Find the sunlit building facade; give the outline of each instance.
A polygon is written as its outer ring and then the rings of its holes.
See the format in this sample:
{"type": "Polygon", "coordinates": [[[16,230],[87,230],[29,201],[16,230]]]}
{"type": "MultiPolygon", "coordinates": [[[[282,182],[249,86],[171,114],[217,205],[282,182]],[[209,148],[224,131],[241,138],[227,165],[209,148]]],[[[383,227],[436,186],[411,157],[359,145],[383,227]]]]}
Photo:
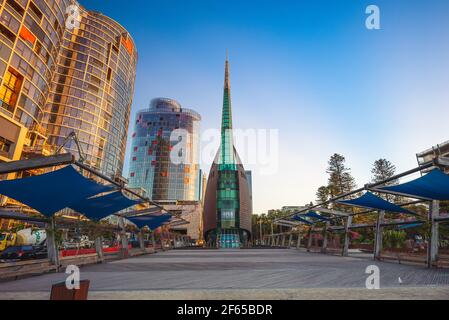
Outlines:
{"type": "Polygon", "coordinates": [[[142,188],[146,190],[148,196],[155,201],[199,201],[200,197],[199,143],[199,132],[201,116],[193,110],[184,108],[175,100],[164,98],[158,98],[151,101],[149,109],[141,111],[137,114],[134,131],[132,135],[132,139],[129,184],[131,188],[142,188]]]}
{"type": "Polygon", "coordinates": [[[207,184],[204,205],[204,227],[205,239],[210,246],[215,246],[221,248],[237,248],[245,245],[251,236],[251,227],[252,205],[250,186],[252,182],[248,181],[248,177],[233,143],[231,98],[230,85],[229,63],[226,59],[221,132],[221,144],[211,168],[207,184]]]}
{"type": "MultiPolygon", "coordinates": [[[[99,13],[90,11],[80,8],[80,28],[66,29],[64,35],[46,107],[46,113],[43,119],[44,125],[48,131],[48,140],[51,145],[62,146],[66,138],[72,131],[76,133],[87,163],[110,177],[121,176],[125,156],[127,135],[136,73],[137,53],[133,40],[127,31],[115,21],[99,13]]],[[[68,151],[77,155],[78,151],[74,141],[68,141],[64,147],[68,151]]]]}
{"type": "MultiPolygon", "coordinates": [[[[115,21],[99,13],[86,10],[79,6],[80,22],[79,28],[66,28],[67,17],[66,10],[73,2],[68,0],[0,0],[0,161],[17,160],[37,155],[49,155],[64,143],[66,137],[72,132],[76,133],[87,163],[109,176],[120,176],[123,166],[126,148],[126,140],[136,72],[137,54],[133,40],[127,31],[115,21]]],[[[73,141],[68,141],[64,149],[77,155],[78,151],[73,141]]]]}
{"type": "Polygon", "coordinates": [[[60,0],[37,1],[27,0],[1,0],[0,5],[0,127],[0,161],[10,161],[28,157],[35,152],[47,155],[51,152],[50,148],[46,148],[46,129],[42,126],[45,110],[45,105],[48,95],[61,44],[65,26],[65,19],[64,14],[70,1],[60,0]]]}

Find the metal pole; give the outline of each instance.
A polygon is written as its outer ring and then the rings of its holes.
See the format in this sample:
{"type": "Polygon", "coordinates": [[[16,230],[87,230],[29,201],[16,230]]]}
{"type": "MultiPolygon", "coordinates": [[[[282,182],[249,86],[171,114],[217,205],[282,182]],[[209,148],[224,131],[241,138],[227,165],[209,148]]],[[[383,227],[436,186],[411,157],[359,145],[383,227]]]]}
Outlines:
{"type": "Polygon", "coordinates": [[[144,237],[143,232],[141,229],[138,234],[138,237],[140,249],[145,251],[144,237]]]}
{"type": "Polygon", "coordinates": [[[127,258],[128,256],[128,240],[127,238],[124,220],[123,216],[118,218],[118,222],[120,229],[120,233],[119,231],[121,243],[122,247],[119,254],[120,258],[127,258]]]}
{"type": "Polygon", "coordinates": [[[308,236],[309,235],[307,247],[307,252],[310,252],[311,251],[312,243],[313,239],[312,238],[313,226],[311,226],[309,230],[308,236]]]}
{"type": "Polygon", "coordinates": [[[47,242],[47,250],[50,261],[56,266],[56,270],[59,271],[60,265],[58,247],[57,249],[56,236],[56,227],[54,214],[51,219],[50,229],[50,233],[47,242]]]}
{"type": "Polygon", "coordinates": [[[344,241],[344,245],[343,249],[342,256],[348,256],[349,248],[349,233],[350,227],[352,223],[352,216],[348,216],[347,219],[345,228],[344,241]]]}
{"type": "Polygon", "coordinates": [[[430,202],[429,207],[429,222],[431,223],[430,230],[430,237],[428,243],[428,267],[430,268],[434,266],[437,266],[438,258],[439,234],[439,222],[435,220],[439,217],[439,201],[433,200],[435,201],[430,202]]]}
{"type": "Polygon", "coordinates": [[[291,231],[290,233],[287,247],[290,248],[291,247],[292,239],[293,235],[291,231]]]}
{"type": "Polygon", "coordinates": [[[328,221],[325,226],[324,228],[323,235],[323,240],[322,249],[322,253],[326,253],[327,252],[328,242],[328,230],[330,226],[330,222],[328,221]]]}
{"type": "Polygon", "coordinates": [[[379,260],[381,255],[383,238],[382,231],[382,225],[384,222],[385,211],[381,210],[383,211],[379,211],[378,216],[377,223],[376,223],[374,251],[374,258],[375,260],[379,260]]]}
{"type": "Polygon", "coordinates": [[[301,243],[301,234],[298,230],[297,239],[296,249],[300,249],[301,243]]]}
{"type": "Polygon", "coordinates": [[[151,235],[151,239],[154,252],[156,252],[156,242],[154,233],[152,230],[151,235]]]}
{"type": "Polygon", "coordinates": [[[103,237],[99,236],[95,238],[95,247],[97,255],[99,261],[103,261],[104,257],[103,249],[102,244],[102,238],[103,237]]]}

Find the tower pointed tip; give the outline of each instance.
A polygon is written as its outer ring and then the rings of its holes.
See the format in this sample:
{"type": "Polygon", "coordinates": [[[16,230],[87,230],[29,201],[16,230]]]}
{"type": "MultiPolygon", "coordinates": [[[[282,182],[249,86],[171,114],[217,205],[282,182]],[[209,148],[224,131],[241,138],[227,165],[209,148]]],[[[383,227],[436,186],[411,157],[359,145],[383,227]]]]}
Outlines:
{"type": "Polygon", "coordinates": [[[229,89],[230,87],[229,70],[229,53],[227,48],[226,50],[226,54],[225,71],[225,83],[224,85],[226,89],[229,89]]]}

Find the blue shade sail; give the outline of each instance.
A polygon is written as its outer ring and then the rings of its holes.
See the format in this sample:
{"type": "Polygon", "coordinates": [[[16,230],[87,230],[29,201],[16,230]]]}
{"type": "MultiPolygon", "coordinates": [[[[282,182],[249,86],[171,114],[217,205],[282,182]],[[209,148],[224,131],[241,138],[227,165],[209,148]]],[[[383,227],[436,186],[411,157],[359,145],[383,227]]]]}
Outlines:
{"type": "Polygon", "coordinates": [[[322,216],[322,215],[319,214],[313,211],[309,211],[308,213],[304,215],[304,216],[315,219],[323,221],[330,221],[330,219],[322,216]]]}
{"type": "Polygon", "coordinates": [[[81,175],[73,166],[69,165],[61,169],[41,175],[33,176],[21,179],[0,181],[0,194],[16,200],[38,211],[48,217],[61,210],[100,193],[111,191],[113,187],[101,185],[81,175]]]}
{"type": "Polygon", "coordinates": [[[390,212],[398,213],[411,214],[416,214],[403,208],[395,204],[389,202],[375,195],[370,192],[366,192],[364,195],[356,199],[348,200],[341,200],[336,202],[347,205],[365,208],[371,209],[382,210],[390,212]]]}
{"type": "Polygon", "coordinates": [[[147,226],[150,230],[154,230],[161,226],[170,220],[172,216],[168,214],[165,214],[157,216],[153,215],[149,215],[134,217],[132,217],[126,218],[135,224],[139,229],[143,228],[147,226]]]}
{"type": "Polygon", "coordinates": [[[291,219],[301,222],[302,222],[309,225],[313,225],[313,223],[303,218],[302,218],[298,215],[295,216],[291,219]]]}
{"type": "Polygon", "coordinates": [[[116,191],[103,196],[86,199],[74,205],[72,205],[69,207],[77,212],[83,214],[87,217],[92,220],[98,221],[108,216],[130,207],[142,202],[136,200],[132,200],[124,196],[121,191],[116,191]]]}
{"type": "Polygon", "coordinates": [[[435,169],[430,172],[424,176],[412,181],[402,184],[398,185],[379,188],[380,190],[389,191],[402,194],[407,195],[411,197],[415,196],[431,200],[449,200],[449,176],[438,169],[435,169]]]}

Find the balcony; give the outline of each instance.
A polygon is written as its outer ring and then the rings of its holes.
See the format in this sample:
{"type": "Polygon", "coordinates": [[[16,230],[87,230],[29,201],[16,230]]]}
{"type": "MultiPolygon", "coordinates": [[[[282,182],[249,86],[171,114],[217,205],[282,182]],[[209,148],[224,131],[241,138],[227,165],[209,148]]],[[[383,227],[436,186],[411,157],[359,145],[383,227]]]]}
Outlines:
{"type": "Polygon", "coordinates": [[[28,146],[24,146],[23,150],[23,154],[28,158],[36,157],[41,156],[48,156],[52,155],[56,153],[57,147],[55,146],[44,144],[45,145],[28,146]]]}
{"type": "Polygon", "coordinates": [[[29,129],[29,133],[33,133],[38,135],[45,139],[47,138],[47,130],[42,126],[38,124],[33,124],[33,126],[29,129]]]}
{"type": "Polygon", "coordinates": [[[14,108],[14,107],[5,102],[1,100],[0,101],[0,112],[4,113],[6,115],[11,118],[13,118],[14,108]]]}

